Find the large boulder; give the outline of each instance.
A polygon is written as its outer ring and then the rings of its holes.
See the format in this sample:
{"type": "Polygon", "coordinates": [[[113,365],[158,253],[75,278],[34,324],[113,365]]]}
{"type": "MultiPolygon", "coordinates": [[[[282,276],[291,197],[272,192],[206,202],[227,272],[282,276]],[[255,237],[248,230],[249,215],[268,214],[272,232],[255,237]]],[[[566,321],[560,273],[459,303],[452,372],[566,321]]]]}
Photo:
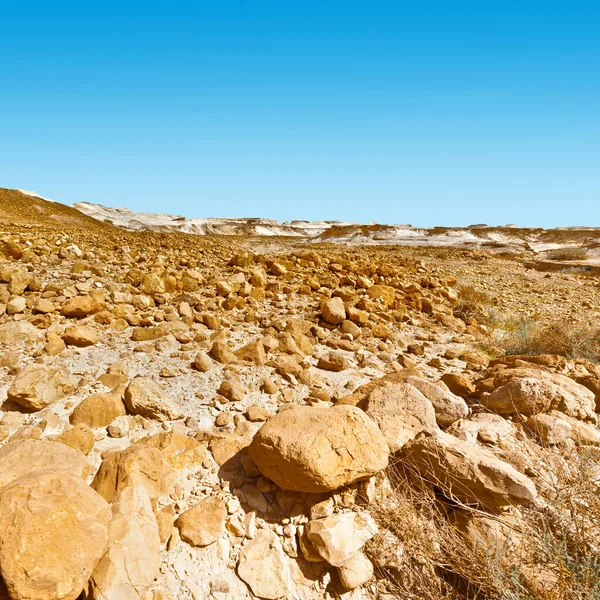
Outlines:
{"type": "Polygon", "coordinates": [[[211,466],[208,449],[197,440],[186,435],[175,431],[162,432],[140,439],[136,445],[153,447],[160,450],[162,459],[164,463],[177,470],[188,468],[198,468],[203,466],[206,468],[211,466]]]}
{"type": "Polygon", "coordinates": [[[502,506],[532,503],[537,497],[536,487],[531,480],[507,463],[499,459],[490,452],[468,443],[440,430],[430,429],[422,432],[413,440],[405,445],[402,452],[403,461],[413,467],[427,480],[438,487],[447,498],[470,504],[480,504],[491,509],[502,506]]]}
{"type": "Polygon", "coordinates": [[[56,470],[61,469],[79,477],[83,477],[87,468],[87,461],[82,453],[61,443],[38,439],[22,439],[8,442],[0,448],[0,490],[11,483],[35,470],[56,470]]]}
{"type": "Polygon", "coordinates": [[[137,414],[147,418],[162,421],[172,420],[182,418],[183,414],[179,409],[171,400],[165,397],[165,393],[162,386],[150,379],[140,377],[132,380],[125,392],[124,401],[126,406],[130,413],[137,414]]]}
{"type": "Polygon", "coordinates": [[[59,369],[37,364],[30,364],[22,369],[17,375],[7,393],[7,399],[31,411],[38,411],[50,405],[74,389],[75,383],[72,377],[59,369]]]}
{"type": "Polygon", "coordinates": [[[448,427],[460,419],[466,417],[469,411],[468,407],[464,399],[452,393],[443,383],[439,385],[418,377],[413,376],[409,376],[405,379],[406,383],[414,386],[432,403],[435,413],[435,417],[438,425],[442,427],[448,427]]]}
{"type": "Polygon", "coordinates": [[[382,380],[379,385],[370,390],[358,405],[377,423],[385,438],[391,451],[396,452],[407,442],[412,439],[423,429],[437,426],[435,410],[430,400],[426,397],[413,385],[406,383],[398,383],[382,380]]]}
{"type": "Polygon", "coordinates": [[[120,451],[111,451],[105,457],[91,485],[101,495],[109,502],[113,501],[120,492],[127,487],[140,485],[146,489],[153,506],[155,506],[158,498],[161,494],[169,492],[173,482],[173,474],[171,469],[163,463],[161,452],[156,448],[139,445],[135,445],[120,451]]]}
{"type": "Polygon", "coordinates": [[[347,405],[330,408],[296,406],[285,409],[265,423],[255,436],[247,450],[262,474],[273,481],[282,489],[305,492],[321,492],[334,490],[371,476],[385,468],[388,462],[388,449],[385,439],[376,424],[359,408],[347,405]]]}
{"type": "Polygon", "coordinates": [[[81,478],[66,471],[56,469],[43,471],[37,470],[4,488],[0,497],[0,570],[12,600],[74,600],[79,596],[106,548],[108,527],[111,520],[111,512],[107,502],[88,486],[81,478]]]}
{"type": "Polygon", "coordinates": [[[108,532],[108,548],[92,575],[86,597],[96,600],[112,600],[116,599],[135,600],[142,597],[145,591],[151,586],[159,572],[160,564],[160,542],[158,525],[146,490],[140,486],[131,486],[122,490],[112,504],[112,520],[108,532]]]}
{"type": "Polygon", "coordinates": [[[76,425],[84,424],[92,428],[106,427],[117,417],[126,415],[126,410],[120,394],[113,392],[107,393],[98,393],[92,394],[86,398],[78,405],[74,409],[70,417],[71,424],[76,425]]]}
{"type": "Polygon", "coordinates": [[[529,416],[555,409],[577,419],[595,421],[595,396],[593,392],[565,376],[535,368],[517,368],[504,370],[494,377],[493,384],[494,390],[489,394],[482,394],[481,402],[490,410],[502,415],[520,414],[529,416]]]}

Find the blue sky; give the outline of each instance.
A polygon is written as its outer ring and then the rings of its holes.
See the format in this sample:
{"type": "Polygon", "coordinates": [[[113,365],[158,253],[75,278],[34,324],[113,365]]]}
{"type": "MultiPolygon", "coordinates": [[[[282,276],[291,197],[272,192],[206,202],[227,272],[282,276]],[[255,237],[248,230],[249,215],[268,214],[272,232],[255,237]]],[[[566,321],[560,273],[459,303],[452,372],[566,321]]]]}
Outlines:
{"type": "Polygon", "coordinates": [[[598,2],[381,0],[136,2],[6,2],[1,6],[0,67],[0,186],[25,188],[66,203],[82,201],[197,217],[220,216],[354,220],[359,222],[410,223],[418,226],[514,223],[525,226],[600,225],[600,6],[598,2]]]}

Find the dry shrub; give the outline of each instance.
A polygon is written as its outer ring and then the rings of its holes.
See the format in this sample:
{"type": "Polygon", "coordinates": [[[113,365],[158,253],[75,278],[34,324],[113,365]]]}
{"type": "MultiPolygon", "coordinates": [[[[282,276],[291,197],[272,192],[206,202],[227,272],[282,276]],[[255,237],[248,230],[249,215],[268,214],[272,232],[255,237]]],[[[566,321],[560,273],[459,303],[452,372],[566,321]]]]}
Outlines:
{"type": "Polygon", "coordinates": [[[495,323],[500,331],[499,342],[509,356],[518,354],[527,355],[552,354],[560,355],[570,359],[584,358],[593,362],[600,362],[600,328],[586,323],[579,323],[571,324],[559,322],[541,326],[528,319],[508,319],[501,324],[495,323]]]}
{"type": "Polygon", "coordinates": [[[489,317],[488,313],[488,309],[493,303],[493,297],[485,291],[481,291],[470,285],[461,285],[457,290],[458,298],[453,310],[454,316],[465,321],[469,321],[474,319],[479,322],[483,322],[487,321],[489,317]]]}
{"type": "MultiPolygon", "coordinates": [[[[385,500],[371,510],[382,530],[366,547],[366,552],[377,567],[390,552],[389,535],[398,540],[401,558],[394,565],[376,568],[380,597],[413,600],[583,600],[600,599],[600,496],[598,486],[600,479],[600,451],[594,448],[566,448],[544,451],[556,453],[569,467],[557,471],[551,481],[545,481],[543,502],[521,509],[520,527],[514,529],[521,542],[519,552],[500,540],[495,544],[484,546],[469,539],[448,519],[456,505],[438,496],[435,490],[411,470],[397,462],[389,467],[388,474],[393,489],[385,500]]],[[[460,510],[483,514],[479,509],[461,506],[460,510]]]]}
{"type": "Polygon", "coordinates": [[[548,251],[545,253],[545,257],[550,260],[563,261],[585,260],[588,255],[588,250],[583,247],[566,247],[548,251]]]}

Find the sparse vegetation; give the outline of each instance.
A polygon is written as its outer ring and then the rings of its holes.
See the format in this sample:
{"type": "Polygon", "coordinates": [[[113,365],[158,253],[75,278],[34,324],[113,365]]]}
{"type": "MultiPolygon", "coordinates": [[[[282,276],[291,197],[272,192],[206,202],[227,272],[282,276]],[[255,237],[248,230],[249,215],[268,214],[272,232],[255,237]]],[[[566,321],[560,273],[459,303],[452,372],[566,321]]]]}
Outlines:
{"type": "Polygon", "coordinates": [[[571,323],[557,322],[546,325],[540,325],[528,318],[506,318],[502,320],[496,319],[495,324],[497,341],[509,355],[525,355],[554,354],[563,356],[568,359],[584,358],[593,362],[600,362],[600,327],[584,323],[571,323]]]}
{"type": "Polygon", "coordinates": [[[375,564],[380,564],[390,557],[390,534],[400,542],[397,558],[378,570],[377,575],[393,598],[433,600],[590,600],[600,598],[600,560],[598,553],[600,538],[600,496],[598,492],[599,455],[594,449],[584,446],[574,450],[539,447],[539,460],[544,463],[553,459],[568,462],[569,468],[555,469],[551,480],[543,476],[547,497],[553,501],[545,507],[533,506],[523,510],[523,518],[513,520],[511,511],[502,515],[485,514],[476,507],[457,506],[437,495],[434,488],[398,462],[389,467],[388,478],[394,486],[392,494],[378,508],[377,517],[383,532],[373,539],[367,549],[375,564]],[[477,525],[467,530],[456,525],[456,514],[472,518],[477,525]]]}
{"type": "Polygon", "coordinates": [[[485,322],[489,319],[488,308],[493,305],[493,298],[489,293],[477,289],[471,285],[464,285],[459,287],[457,291],[458,295],[458,299],[454,307],[454,316],[462,319],[467,322],[474,319],[480,322],[485,322]]]}

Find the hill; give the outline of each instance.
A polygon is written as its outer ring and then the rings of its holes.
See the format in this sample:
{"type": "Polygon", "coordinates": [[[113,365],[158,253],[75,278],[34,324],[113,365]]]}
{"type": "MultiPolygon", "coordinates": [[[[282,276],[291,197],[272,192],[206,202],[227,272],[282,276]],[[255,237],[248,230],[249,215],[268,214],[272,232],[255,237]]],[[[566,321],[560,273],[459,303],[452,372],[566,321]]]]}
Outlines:
{"type": "Polygon", "coordinates": [[[97,231],[101,229],[110,230],[112,226],[92,218],[73,208],[60,203],[44,199],[31,192],[25,192],[21,190],[0,188],[0,223],[12,225],[22,225],[52,227],[63,229],[67,228],[90,229],[97,231]]]}

